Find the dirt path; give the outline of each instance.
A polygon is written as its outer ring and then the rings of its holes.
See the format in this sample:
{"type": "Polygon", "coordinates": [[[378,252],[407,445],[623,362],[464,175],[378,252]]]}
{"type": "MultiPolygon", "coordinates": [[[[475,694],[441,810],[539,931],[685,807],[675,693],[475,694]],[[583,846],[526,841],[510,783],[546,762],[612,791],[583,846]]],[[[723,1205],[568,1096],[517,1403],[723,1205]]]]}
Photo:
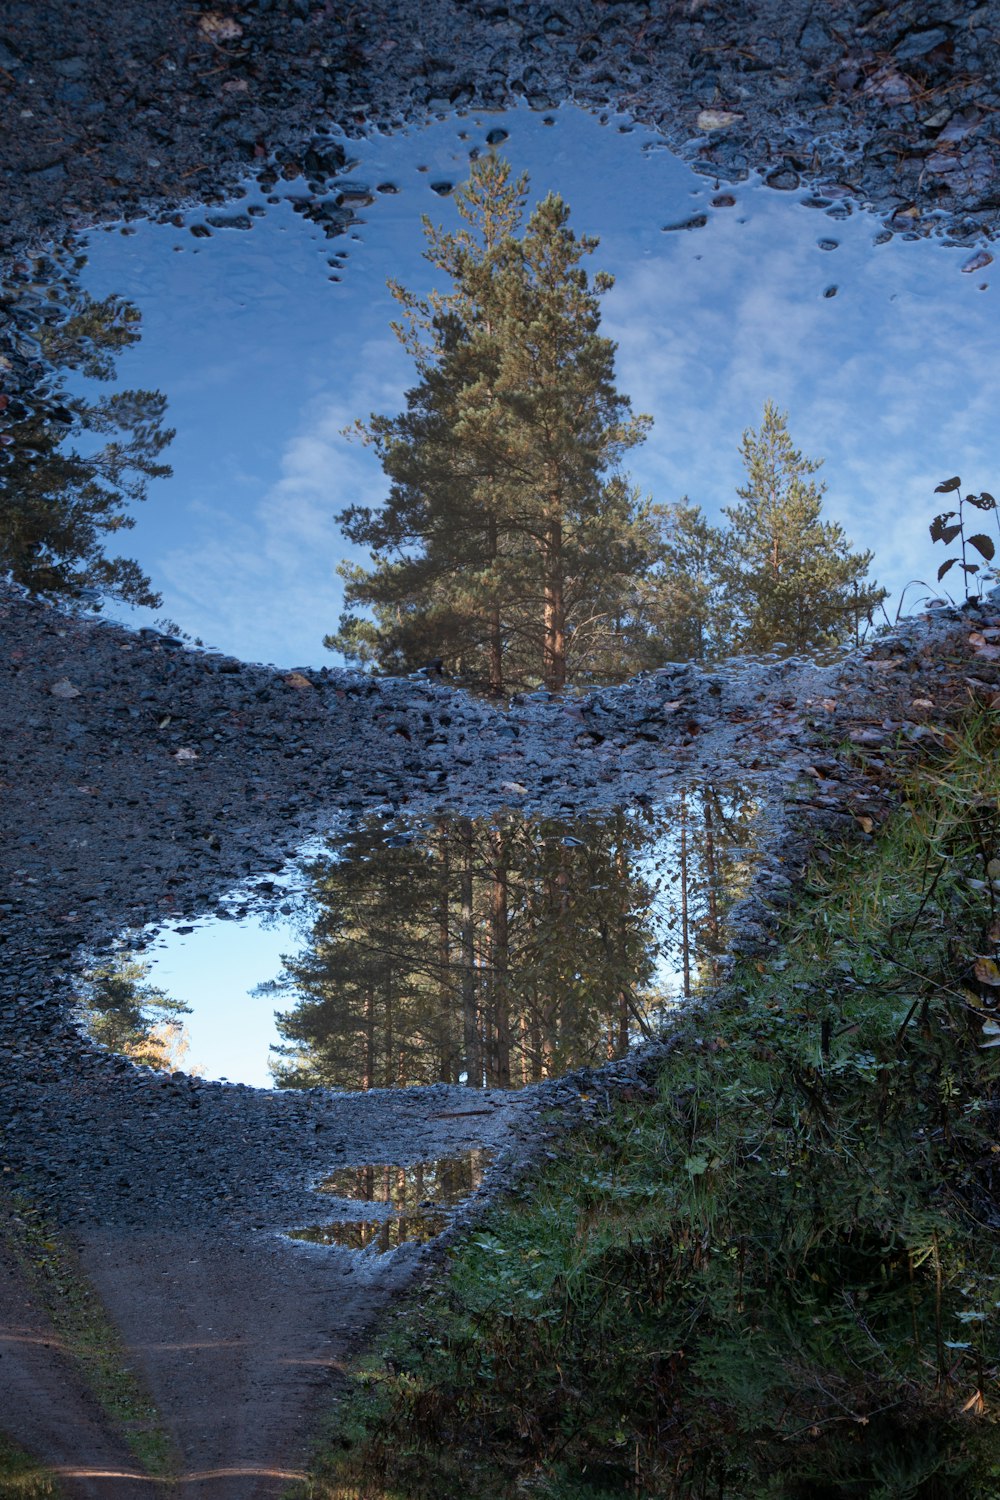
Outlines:
{"type": "Polygon", "coordinates": [[[163,1415],[182,1460],[178,1493],[189,1500],[276,1500],[291,1480],[305,1474],[312,1423],[348,1352],[356,1348],[385,1302],[407,1282],[415,1258],[397,1254],[370,1261],[343,1251],[298,1249],[261,1237],[250,1244],[219,1240],[212,1232],[97,1235],[86,1244],[85,1266],[128,1345],[135,1365],[163,1415]]]}
{"type": "MultiPolygon", "coordinates": [[[[411,1245],[386,1256],[296,1243],[275,1234],[272,1223],[324,1222],[336,1216],[332,1205],[307,1191],[293,1192],[283,1212],[275,1195],[256,1212],[268,1227],[236,1229],[218,1217],[179,1211],[180,1224],[170,1224],[170,1178],[184,1166],[167,1148],[149,1172],[158,1196],[148,1203],[148,1222],[123,1224],[116,1214],[101,1224],[89,1223],[81,1206],[89,1197],[87,1178],[62,1193],[64,1217],[75,1201],[77,1224],[72,1233],[82,1268],[126,1346],[129,1367],[155,1401],[177,1456],[178,1493],[194,1500],[276,1500],[305,1471],[312,1427],[350,1353],[363,1341],[375,1317],[425,1263],[425,1252],[411,1245]]],[[[12,1263],[0,1260],[0,1427],[57,1471],[71,1500],[135,1500],[163,1490],[163,1482],[144,1479],[120,1434],[114,1433],[87,1392],[51,1325],[12,1263]]],[[[469,1114],[466,1092],[429,1089],[382,1096],[376,1109],[348,1096],[332,1103],[350,1140],[351,1160],[415,1160],[481,1145],[500,1149],[524,1104],[520,1098],[469,1114]]]]}
{"type": "Polygon", "coordinates": [[[73,1361],[65,1352],[60,1337],[9,1253],[0,1245],[0,1413],[0,1424],[23,1448],[58,1473],[67,1500],[143,1500],[161,1488],[146,1481],[121,1435],[111,1428],[98,1405],[80,1379],[73,1361]]]}

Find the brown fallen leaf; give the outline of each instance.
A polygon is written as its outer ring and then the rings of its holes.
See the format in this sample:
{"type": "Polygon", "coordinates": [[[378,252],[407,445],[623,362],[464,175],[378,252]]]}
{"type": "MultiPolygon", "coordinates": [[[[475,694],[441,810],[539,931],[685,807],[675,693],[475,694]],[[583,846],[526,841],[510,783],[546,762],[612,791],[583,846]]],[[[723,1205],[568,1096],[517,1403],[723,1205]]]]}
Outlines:
{"type": "Polygon", "coordinates": [[[1000,967],[993,958],[986,956],[977,957],[974,967],[974,972],[979,982],[990,987],[1000,988],[1000,967]]]}
{"type": "Polygon", "coordinates": [[[302,673],[297,671],[292,671],[284,677],[285,684],[293,688],[300,689],[312,689],[314,685],[309,678],[302,673]]]}

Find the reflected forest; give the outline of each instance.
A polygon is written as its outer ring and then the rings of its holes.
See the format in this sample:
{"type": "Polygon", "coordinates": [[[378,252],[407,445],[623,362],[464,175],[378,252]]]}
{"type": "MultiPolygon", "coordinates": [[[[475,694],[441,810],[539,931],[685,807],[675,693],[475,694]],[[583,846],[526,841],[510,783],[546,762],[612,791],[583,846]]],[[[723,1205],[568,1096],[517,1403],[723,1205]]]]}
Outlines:
{"type": "Polygon", "coordinates": [[[666,810],[638,808],[567,822],[509,813],[494,819],[443,818],[419,831],[393,832],[377,821],[351,834],[305,866],[314,913],[303,950],[283,959],[283,973],[260,991],[295,1002],[277,1017],[283,1042],[271,1067],[278,1087],[323,1086],[348,1090],[445,1082],[513,1088],[615,1057],[662,1025],[672,1005],[711,978],[725,945],[725,909],[744,892],[749,875],[755,805],[746,791],[707,787],[681,796],[666,810]]]}

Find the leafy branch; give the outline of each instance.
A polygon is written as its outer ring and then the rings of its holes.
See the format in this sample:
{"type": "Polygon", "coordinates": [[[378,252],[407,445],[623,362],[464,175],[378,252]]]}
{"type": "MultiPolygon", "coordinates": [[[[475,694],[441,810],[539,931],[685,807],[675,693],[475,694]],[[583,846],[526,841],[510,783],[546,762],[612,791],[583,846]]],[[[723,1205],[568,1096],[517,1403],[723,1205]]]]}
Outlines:
{"type": "Polygon", "coordinates": [[[948,557],[938,569],[937,578],[939,582],[956,565],[960,566],[965,576],[965,594],[967,601],[970,597],[970,579],[982,573],[984,577],[996,577],[995,571],[988,568],[984,574],[981,563],[968,561],[968,548],[974,548],[988,565],[993,562],[996,550],[993,540],[982,532],[966,536],[964,506],[970,506],[978,510],[997,512],[997,502],[989,492],[961,495],[961,477],[955,476],[936,486],[935,493],[958,494],[958,510],[939,513],[931,523],[929,529],[932,542],[942,542],[948,547],[956,538],[960,538],[961,556],[948,557]]]}

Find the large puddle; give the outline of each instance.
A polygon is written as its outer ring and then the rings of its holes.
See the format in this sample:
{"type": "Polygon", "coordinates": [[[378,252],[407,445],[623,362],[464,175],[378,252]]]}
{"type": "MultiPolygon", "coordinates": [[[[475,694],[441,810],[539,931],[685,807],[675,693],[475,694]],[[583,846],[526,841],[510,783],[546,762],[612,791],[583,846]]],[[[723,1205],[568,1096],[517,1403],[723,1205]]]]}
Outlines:
{"type": "Polygon", "coordinates": [[[717,959],[727,946],[726,913],[747,888],[754,858],[756,801],[747,789],[705,786],[680,795],[670,804],[560,820],[507,812],[490,819],[443,816],[414,823],[376,818],[311,848],[268,903],[237,893],[220,914],[134,938],[94,969],[82,995],[86,1028],[100,1041],[152,1066],[174,1066],[262,1086],[362,1089],[445,1082],[513,1088],[618,1056],[668,1023],[671,1010],[715,976],[717,959]]]}
{"type": "MultiPolygon", "coordinates": [[[[788,410],[794,440],[807,455],[825,460],[825,511],[861,549],[875,549],[874,572],[895,598],[911,578],[931,578],[937,562],[927,536],[935,482],[957,471],[977,490],[996,473],[998,459],[989,370],[1000,331],[989,253],[917,239],[903,205],[890,233],[840,185],[819,197],[789,171],[730,184],[697,174],[667,151],[655,133],[616,117],[605,123],[569,104],[553,112],[457,115],[394,135],[320,141],[307,164],[311,177],[274,173],[233,202],[194,209],[167,224],[138,223],[89,235],[21,268],[5,302],[12,321],[4,356],[18,369],[41,358],[32,407],[11,403],[2,415],[7,456],[39,476],[68,430],[82,455],[100,445],[99,433],[79,426],[74,401],[97,403],[121,392],[163,392],[176,437],[166,452],[174,477],[153,479],[126,545],[164,595],[162,611],[191,635],[246,658],[289,665],[328,662],[321,639],[336,627],[343,597],[336,564],[367,559],[340,536],[332,517],[347,504],[378,504],[387,488],[375,455],[341,435],[357,417],[400,410],[413,365],[388,328],[398,310],[385,285],[390,276],[424,296],[437,275],[424,259],[421,214],[448,228],[458,223],[451,190],[492,140],[530,180],[532,201],[554,188],[567,199],[575,228],[602,239],[592,265],[618,278],[603,300],[603,331],[618,341],[618,387],[655,419],[652,438],[629,454],[628,470],[641,491],[668,505],[687,495],[715,520],[744,478],[737,449],[742,431],[759,423],[765,398],[788,410]]],[[[150,624],[159,611],[123,611],[129,619],[150,624]]]]}
{"type": "MultiPolygon", "coordinates": [[[[888,230],[840,183],[813,193],[792,169],[731,183],[693,172],[650,130],[569,107],[447,116],[390,137],[317,136],[304,166],[265,171],[231,202],[203,204],[168,221],[96,229],[17,266],[4,294],[0,451],[10,492],[26,499],[26,536],[40,514],[71,548],[79,517],[120,489],[130,523],[125,548],[163,594],[162,611],[190,636],[248,659],[319,665],[345,599],[336,568],[371,560],[339,532],[333,517],[347,506],[380,506],[389,486],[376,452],[344,435],[354,421],[403,409],[415,366],[389,327],[398,310],[388,280],[427,298],[442,278],[428,260],[420,216],[448,231],[459,225],[453,190],[491,149],[529,176],[528,207],[555,190],[568,202],[575,231],[601,237],[588,269],[617,278],[601,298],[601,331],[617,342],[616,387],[654,419],[651,439],[626,451],[632,508],[606,556],[628,554],[643,494],[669,509],[687,496],[717,523],[746,479],[738,445],[769,399],[787,411],[796,447],[824,464],[823,516],[874,555],[874,574],[895,596],[938,565],[927,533],[937,481],[958,469],[976,490],[1000,468],[989,371],[1000,332],[989,250],[918,237],[904,205],[888,230]]],[[[668,1022],[671,1009],[709,980],[726,942],[726,910],[748,885],[755,799],[747,790],[703,786],[668,805],[558,820],[517,815],[366,824],[310,848],[279,891],[238,892],[218,910],[169,931],[136,935],[94,969],[80,997],[92,1036],[141,1062],[266,1086],[362,1089],[443,1081],[512,1088],[618,1055],[668,1022]]],[[[705,632],[688,619],[714,597],[720,568],[689,552],[679,624],[664,625],[672,563],[660,570],[652,606],[642,568],[633,568],[626,608],[581,542],[572,569],[549,522],[533,532],[512,501],[489,513],[514,528],[486,559],[448,554],[457,585],[435,596],[435,631],[488,625],[490,653],[523,651],[527,665],[504,681],[561,686],[557,661],[592,629],[596,643],[574,682],[619,680],[636,668],[630,642],[648,628],[653,649],[685,630],[684,657],[704,650],[705,632]],[[501,574],[522,591],[509,618],[494,598],[501,574]]],[[[428,600],[401,594],[384,616],[420,636],[428,600]]],[[[37,542],[36,581],[60,588],[59,564],[37,542]]],[[[109,610],[135,624],[161,618],[157,608],[109,610]]],[[[107,577],[125,588],[129,566],[107,577]]],[[[431,630],[426,659],[441,657],[431,630]]]]}

